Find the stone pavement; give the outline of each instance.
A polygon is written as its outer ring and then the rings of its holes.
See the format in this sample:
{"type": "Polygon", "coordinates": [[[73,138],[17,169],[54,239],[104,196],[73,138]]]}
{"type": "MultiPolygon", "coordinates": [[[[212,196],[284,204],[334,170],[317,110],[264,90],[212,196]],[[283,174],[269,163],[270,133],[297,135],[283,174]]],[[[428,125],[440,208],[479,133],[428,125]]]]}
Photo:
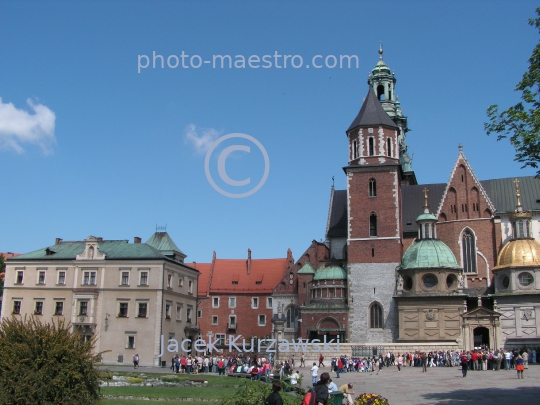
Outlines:
{"type": "MultiPolygon", "coordinates": [[[[469,371],[466,378],[462,378],[461,367],[442,368],[440,367],[428,368],[427,373],[423,373],[421,367],[404,367],[400,373],[396,367],[384,368],[378,373],[343,373],[338,380],[334,371],[330,373],[333,380],[339,386],[346,383],[352,383],[357,394],[365,392],[379,394],[388,399],[390,405],[462,405],[466,404],[485,405],[503,404],[518,405],[531,405],[540,404],[540,364],[535,364],[524,371],[524,379],[517,379],[517,371],[469,371]]],[[[170,373],[169,368],[144,367],[134,370],[132,366],[110,366],[105,368],[115,371],[151,373],[170,373]]],[[[310,371],[308,367],[298,369],[304,376],[303,382],[305,386],[311,382],[310,371]]],[[[322,367],[319,372],[329,371],[329,367],[322,367]]],[[[197,374],[200,379],[206,374],[197,374]]]]}
{"type": "MultiPolygon", "coordinates": [[[[463,379],[460,367],[432,367],[424,374],[421,367],[404,367],[400,373],[395,366],[383,369],[378,373],[350,373],[340,374],[340,379],[336,378],[335,372],[330,373],[333,380],[338,387],[343,384],[351,382],[354,386],[353,390],[356,394],[365,393],[377,393],[388,399],[390,405],[432,405],[436,404],[453,405],[464,404],[487,405],[499,404],[526,405],[540,404],[540,365],[530,365],[528,369],[524,371],[524,379],[517,379],[517,371],[468,371],[467,377],[463,379]]],[[[309,370],[303,371],[305,377],[303,382],[310,382],[309,370]]]]}

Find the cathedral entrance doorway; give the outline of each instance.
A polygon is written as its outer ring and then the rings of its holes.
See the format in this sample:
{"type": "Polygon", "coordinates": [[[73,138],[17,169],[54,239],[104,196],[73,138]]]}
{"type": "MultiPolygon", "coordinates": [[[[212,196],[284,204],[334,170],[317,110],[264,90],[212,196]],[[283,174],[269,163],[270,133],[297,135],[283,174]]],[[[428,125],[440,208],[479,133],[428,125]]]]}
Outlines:
{"type": "Polygon", "coordinates": [[[473,330],[474,347],[485,347],[483,346],[491,347],[490,344],[490,334],[488,328],[484,327],[478,327],[473,330]]]}

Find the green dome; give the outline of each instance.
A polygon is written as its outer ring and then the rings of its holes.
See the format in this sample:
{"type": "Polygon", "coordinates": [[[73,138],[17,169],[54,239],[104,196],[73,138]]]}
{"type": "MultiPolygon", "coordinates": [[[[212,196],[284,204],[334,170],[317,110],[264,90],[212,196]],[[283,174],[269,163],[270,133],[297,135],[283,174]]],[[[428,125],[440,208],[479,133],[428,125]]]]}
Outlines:
{"type": "Polygon", "coordinates": [[[376,76],[381,73],[391,74],[389,73],[391,73],[390,69],[385,63],[382,59],[380,60],[379,60],[375,67],[372,70],[373,75],[376,76]]]}
{"type": "Polygon", "coordinates": [[[337,266],[329,266],[327,267],[322,267],[318,268],[313,279],[314,280],[347,280],[347,274],[345,270],[341,267],[337,266]]]}
{"type": "Polygon", "coordinates": [[[417,217],[416,222],[429,220],[432,221],[437,221],[437,218],[432,214],[428,213],[424,213],[417,217]]]}
{"type": "Polygon", "coordinates": [[[454,255],[448,246],[443,242],[437,239],[423,239],[415,242],[408,248],[403,256],[401,264],[401,269],[439,268],[462,269],[458,264],[454,255]]]}

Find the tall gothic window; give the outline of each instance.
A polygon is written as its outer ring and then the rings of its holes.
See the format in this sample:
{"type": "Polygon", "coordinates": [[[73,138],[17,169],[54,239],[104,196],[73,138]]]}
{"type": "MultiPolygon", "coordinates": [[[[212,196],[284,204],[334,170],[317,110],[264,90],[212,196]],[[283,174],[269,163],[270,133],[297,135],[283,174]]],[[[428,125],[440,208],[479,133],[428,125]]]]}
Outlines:
{"type": "Polygon", "coordinates": [[[380,304],[379,304],[375,302],[371,305],[370,310],[370,328],[377,328],[382,329],[383,327],[383,310],[380,304]]]}
{"type": "Polygon", "coordinates": [[[388,156],[392,157],[392,143],[391,138],[388,138],[387,141],[387,148],[388,156]]]}
{"type": "Polygon", "coordinates": [[[369,228],[370,236],[372,237],[377,236],[377,217],[375,213],[371,213],[369,221],[369,228]]]}
{"type": "Polygon", "coordinates": [[[357,142],[355,139],[353,142],[353,159],[356,159],[358,157],[357,154],[358,149],[357,146],[357,142]]]}
{"type": "Polygon", "coordinates": [[[292,305],[288,307],[286,314],[286,328],[292,328],[297,329],[298,327],[298,322],[299,312],[297,307],[292,305]]]}
{"type": "Polygon", "coordinates": [[[372,177],[369,181],[369,197],[374,197],[377,195],[376,184],[376,180],[373,178],[372,177]]]}
{"type": "Polygon", "coordinates": [[[373,156],[375,155],[374,150],[374,138],[372,137],[370,137],[368,141],[368,152],[369,156],[373,156]]]}
{"type": "Polygon", "coordinates": [[[476,255],[475,238],[472,232],[468,229],[463,233],[462,242],[463,266],[465,273],[477,273],[476,264],[476,255]]]}

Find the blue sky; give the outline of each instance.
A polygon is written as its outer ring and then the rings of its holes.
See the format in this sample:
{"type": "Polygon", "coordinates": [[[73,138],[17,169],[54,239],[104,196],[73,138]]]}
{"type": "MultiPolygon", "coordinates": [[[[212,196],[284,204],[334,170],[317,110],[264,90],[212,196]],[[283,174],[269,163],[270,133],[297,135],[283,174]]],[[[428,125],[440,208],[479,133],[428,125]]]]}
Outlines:
{"type": "MultiPolygon", "coordinates": [[[[3,187],[0,251],[27,252],[53,244],[56,237],[79,241],[90,235],[111,239],[150,238],[157,225],[163,225],[190,261],[209,262],[215,249],[218,258],[243,258],[251,247],[253,258],[284,257],[289,247],[297,259],[314,239],[324,238],[333,175],[336,188],[346,188],[342,168],[347,162],[346,130],[356,115],[367,92],[367,76],[378,60],[379,40],[384,44],[384,59],[397,77],[396,91],[411,129],[406,138],[419,184],[447,182],[460,144],[480,180],[535,174],[532,169],[521,169],[510,143],[486,136],[483,129],[488,105],[499,103],[504,109],[520,100],[513,90],[525,70],[539,34],[526,21],[535,15],[535,1],[486,1],[265,1],[200,1],[28,2],[0,1],[0,174],[3,187]],[[233,133],[247,134],[260,142],[269,155],[269,178],[255,194],[245,198],[229,198],[218,193],[207,180],[204,163],[207,149],[218,137],[233,133]],[[211,61],[213,55],[286,55],[301,55],[304,65],[299,68],[213,68],[209,63],[197,68],[167,67],[167,56],[183,54],[211,61]],[[359,68],[306,68],[314,55],[357,55],[359,68]],[[164,68],[151,66],[152,52],[164,56],[164,68]],[[151,57],[148,69],[138,69],[139,54],[151,57]]],[[[210,160],[210,173],[219,186],[231,192],[245,191],[261,180],[265,167],[262,152],[243,138],[221,143],[210,160]],[[249,146],[251,152],[233,151],[226,161],[227,175],[234,180],[251,179],[250,186],[232,187],[219,180],[217,151],[234,144],[249,146]]],[[[183,60],[197,65],[198,58],[183,60]]]]}

